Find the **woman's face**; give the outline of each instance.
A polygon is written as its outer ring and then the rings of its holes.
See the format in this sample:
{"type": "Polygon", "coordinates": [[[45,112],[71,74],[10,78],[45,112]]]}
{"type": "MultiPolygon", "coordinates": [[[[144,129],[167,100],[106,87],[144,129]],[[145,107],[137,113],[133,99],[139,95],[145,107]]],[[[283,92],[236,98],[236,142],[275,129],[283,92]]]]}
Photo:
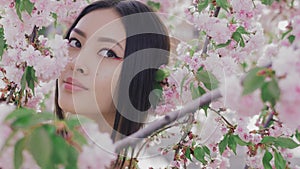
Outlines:
{"type": "Polygon", "coordinates": [[[107,122],[112,126],[115,115],[115,107],[112,98],[120,72],[126,44],[126,32],[119,15],[114,9],[103,9],[90,12],[81,19],[71,33],[69,39],[69,54],[73,61],[67,65],[66,69],[59,78],[58,89],[59,93],[58,102],[61,108],[66,112],[82,114],[94,118],[101,118],[101,114],[107,122]]]}

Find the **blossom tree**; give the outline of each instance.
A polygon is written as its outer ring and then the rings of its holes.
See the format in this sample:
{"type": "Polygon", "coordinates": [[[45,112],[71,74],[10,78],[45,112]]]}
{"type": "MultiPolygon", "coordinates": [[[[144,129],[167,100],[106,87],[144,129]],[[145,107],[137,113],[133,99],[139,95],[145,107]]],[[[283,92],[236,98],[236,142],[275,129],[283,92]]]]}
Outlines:
{"type": "MultiPolygon", "coordinates": [[[[162,154],[172,154],[173,158],[168,168],[188,168],[192,162],[203,168],[230,168],[229,158],[235,155],[243,155],[246,168],[293,168],[297,167],[289,161],[294,157],[290,150],[299,147],[300,136],[298,119],[300,118],[300,111],[296,108],[300,101],[300,68],[300,2],[291,0],[191,0],[188,7],[184,8],[181,14],[176,6],[184,1],[145,0],[145,2],[158,12],[167,13],[171,16],[177,15],[184,16],[194,27],[196,34],[195,38],[188,41],[181,41],[176,48],[176,57],[170,65],[164,65],[157,73],[157,82],[154,93],[155,101],[151,109],[153,116],[161,118],[132,135],[143,139],[143,143],[149,148],[154,139],[165,139],[171,127],[179,127],[180,131],[176,133],[180,138],[177,143],[161,148],[162,154]],[[204,119],[208,119],[216,130],[208,135],[202,133],[205,126],[204,119]]],[[[1,91],[1,132],[3,140],[0,141],[1,150],[0,167],[5,168],[75,168],[103,168],[115,159],[114,155],[108,155],[94,142],[87,139],[86,129],[94,134],[94,140],[101,139],[111,152],[137,144],[130,136],[113,145],[108,135],[100,133],[89,119],[83,117],[79,119],[58,120],[42,106],[52,92],[48,84],[57,78],[68,62],[67,42],[60,35],[54,34],[52,38],[46,36],[45,31],[49,26],[68,26],[78,13],[89,1],[78,1],[66,0],[60,1],[10,0],[0,0],[0,47],[2,82],[1,91]],[[87,158],[87,154],[93,154],[93,158],[87,158]],[[80,122],[86,122],[86,126],[80,122]]]]}

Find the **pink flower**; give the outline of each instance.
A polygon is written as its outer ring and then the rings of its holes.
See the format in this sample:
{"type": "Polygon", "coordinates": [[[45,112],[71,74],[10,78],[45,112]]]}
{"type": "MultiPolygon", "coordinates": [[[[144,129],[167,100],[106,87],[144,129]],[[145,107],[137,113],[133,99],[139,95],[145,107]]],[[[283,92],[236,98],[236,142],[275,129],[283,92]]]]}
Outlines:
{"type": "Polygon", "coordinates": [[[299,77],[300,78],[299,74],[291,74],[293,75],[288,75],[286,78],[279,81],[279,86],[281,90],[280,100],[279,101],[276,106],[277,110],[279,114],[279,119],[282,121],[289,127],[293,130],[298,128],[299,127],[299,123],[298,119],[300,118],[300,112],[298,106],[300,103],[300,85],[298,81],[299,77]]]}
{"type": "Polygon", "coordinates": [[[115,148],[109,134],[105,133],[100,133],[99,129],[96,123],[90,122],[89,122],[82,125],[83,130],[85,133],[88,139],[89,144],[83,146],[82,151],[79,156],[78,159],[78,167],[81,169],[96,169],[109,167],[112,163],[112,161],[116,160],[116,156],[114,152],[115,148]]]}
{"type": "Polygon", "coordinates": [[[7,169],[5,168],[9,169],[13,169],[14,167],[14,147],[9,147],[5,149],[5,151],[0,154],[0,168],[7,169]]]}
{"type": "Polygon", "coordinates": [[[230,163],[228,158],[223,157],[219,157],[217,158],[216,158],[212,161],[214,162],[212,162],[207,165],[207,169],[215,169],[217,168],[222,169],[226,169],[230,167],[230,163]]]}
{"type": "Polygon", "coordinates": [[[0,142],[0,146],[1,148],[4,144],[6,140],[12,131],[8,124],[4,123],[4,120],[8,114],[12,112],[15,108],[15,106],[5,104],[1,103],[3,104],[0,104],[0,139],[1,137],[0,142]]]}
{"type": "Polygon", "coordinates": [[[177,161],[173,161],[170,163],[170,167],[173,167],[180,168],[180,163],[177,161]]]}
{"type": "Polygon", "coordinates": [[[231,0],[231,2],[230,2],[232,6],[234,13],[235,11],[235,16],[239,19],[241,19],[245,21],[253,16],[252,12],[254,8],[253,2],[249,0],[231,0]]]}
{"type": "Polygon", "coordinates": [[[296,50],[292,48],[294,47],[281,47],[279,50],[278,55],[276,59],[274,59],[272,66],[275,71],[276,71],[276,75],[281,76],[283,76],[289,74],[299,74],[300,72],[300,50],[298,49],[296,50]]]}
{"type": "Polygon", "coordinates": [[[277,56],[279,50],[278,45],[274,44],[270,44],[265,46],[263,55],[261,56],[257,62],[257,65],[260,66],[265,66],[271,63],[275,56],[277,56]]]}
{"type": "Polygon", "coordinates": [[[236,76],[230,76],[232,77],[225,78],[224,82],[221,84],[220,89],[223,96],[223,100],[225,105],[226,106],[230,109],[235,110],[239,116],[251,116],[255,115],[259,113],[263,107],[263,103],[260,99],[260,94],[258,90],[250,94],[243,96],[242,95],[242,91],[243,89],[240,80],[235,77],[236,76]]]}
{"type": "Polygon", "coordinates": [[[207,14],[203,14],[201,13],[195,20],[194,22],[196,27],[201,30],[206,32],[208,36],[212,37],[213,40],[218,44],[226,43],[230,38],[231,40],[232,31],[229,29],[233,29],[226,25],[228,25],[228,21],[224,19],[214,18],[216,17],[211,17],[207,14]]]}
{"type": "Polygon", "coordinates": [[[204,64],[206,70],[210,71],[219,81],[221,81],[228,76],[233,75],[240,74],[242,70],[240,68],[238,64],[233,58],[229,57],[219,57],[217,54],[213,53],[209,53],[210,56],[205,59],[207,60],[203,61],[203,65],[204,64]]]}
{"type": "Polygon", "coordinates": [[[0,4],[1,8],[3,8],[8,5],[11,4],[11,1],[7,0],[0,0],[0,4]]]}
{"type": "Polygon", "coordinates": [[[247,156],[246,163],[249,167],[253,168],[262,169],[264,168],[262,163],[263,153],[264,152],[260,152],[258,153],[254,156],[247,156]]]}

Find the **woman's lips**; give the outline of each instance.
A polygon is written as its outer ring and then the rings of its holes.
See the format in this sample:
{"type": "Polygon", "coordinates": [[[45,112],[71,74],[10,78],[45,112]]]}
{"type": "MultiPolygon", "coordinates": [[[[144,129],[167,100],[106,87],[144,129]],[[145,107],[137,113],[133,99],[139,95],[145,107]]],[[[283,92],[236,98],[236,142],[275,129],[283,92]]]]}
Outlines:
{"type": "Polygon", "coordinates": [[[87,88],[78,81],[70,77],[66,78],[63,82],[63,87],[66,91],[73,92],[88,90],[88,88],[87,88]]]}

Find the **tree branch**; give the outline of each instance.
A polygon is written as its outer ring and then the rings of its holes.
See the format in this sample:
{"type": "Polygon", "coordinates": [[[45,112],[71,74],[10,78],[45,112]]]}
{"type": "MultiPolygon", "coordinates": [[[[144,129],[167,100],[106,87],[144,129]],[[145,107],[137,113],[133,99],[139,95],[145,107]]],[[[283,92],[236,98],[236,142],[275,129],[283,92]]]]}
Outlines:
{"type": "MultiPolygon", "coordinates": [[[[205,55],[207,52],[208,44],[209,44],[211,37],[210,38],[207,34],[206,37],[203,47],[201,56],[202,54],[202,56],[205,55]]],[[[220,7],[216,7],[216,8],[214,12],[214,17],[217,17],[220,11],[220,7]]]]}
{"type": "Polygon", "coordinates": [[[134,146],[143,139],[149,136],[154,132],[167,125],[170,124],[176,120],[188,114],[193,113],[200,107],[209,103],[221,97],[222,97],[220,91],[217,89],[207,93],[196,99],[185,105],[182,109],[167,113],[168,114],[164,116],[164,118],[157,120],[151,123],[146,127],[127,137],[117,142],[116,143],[116,152],[118,152],[124,148],[130,146],[134,146]]]}

